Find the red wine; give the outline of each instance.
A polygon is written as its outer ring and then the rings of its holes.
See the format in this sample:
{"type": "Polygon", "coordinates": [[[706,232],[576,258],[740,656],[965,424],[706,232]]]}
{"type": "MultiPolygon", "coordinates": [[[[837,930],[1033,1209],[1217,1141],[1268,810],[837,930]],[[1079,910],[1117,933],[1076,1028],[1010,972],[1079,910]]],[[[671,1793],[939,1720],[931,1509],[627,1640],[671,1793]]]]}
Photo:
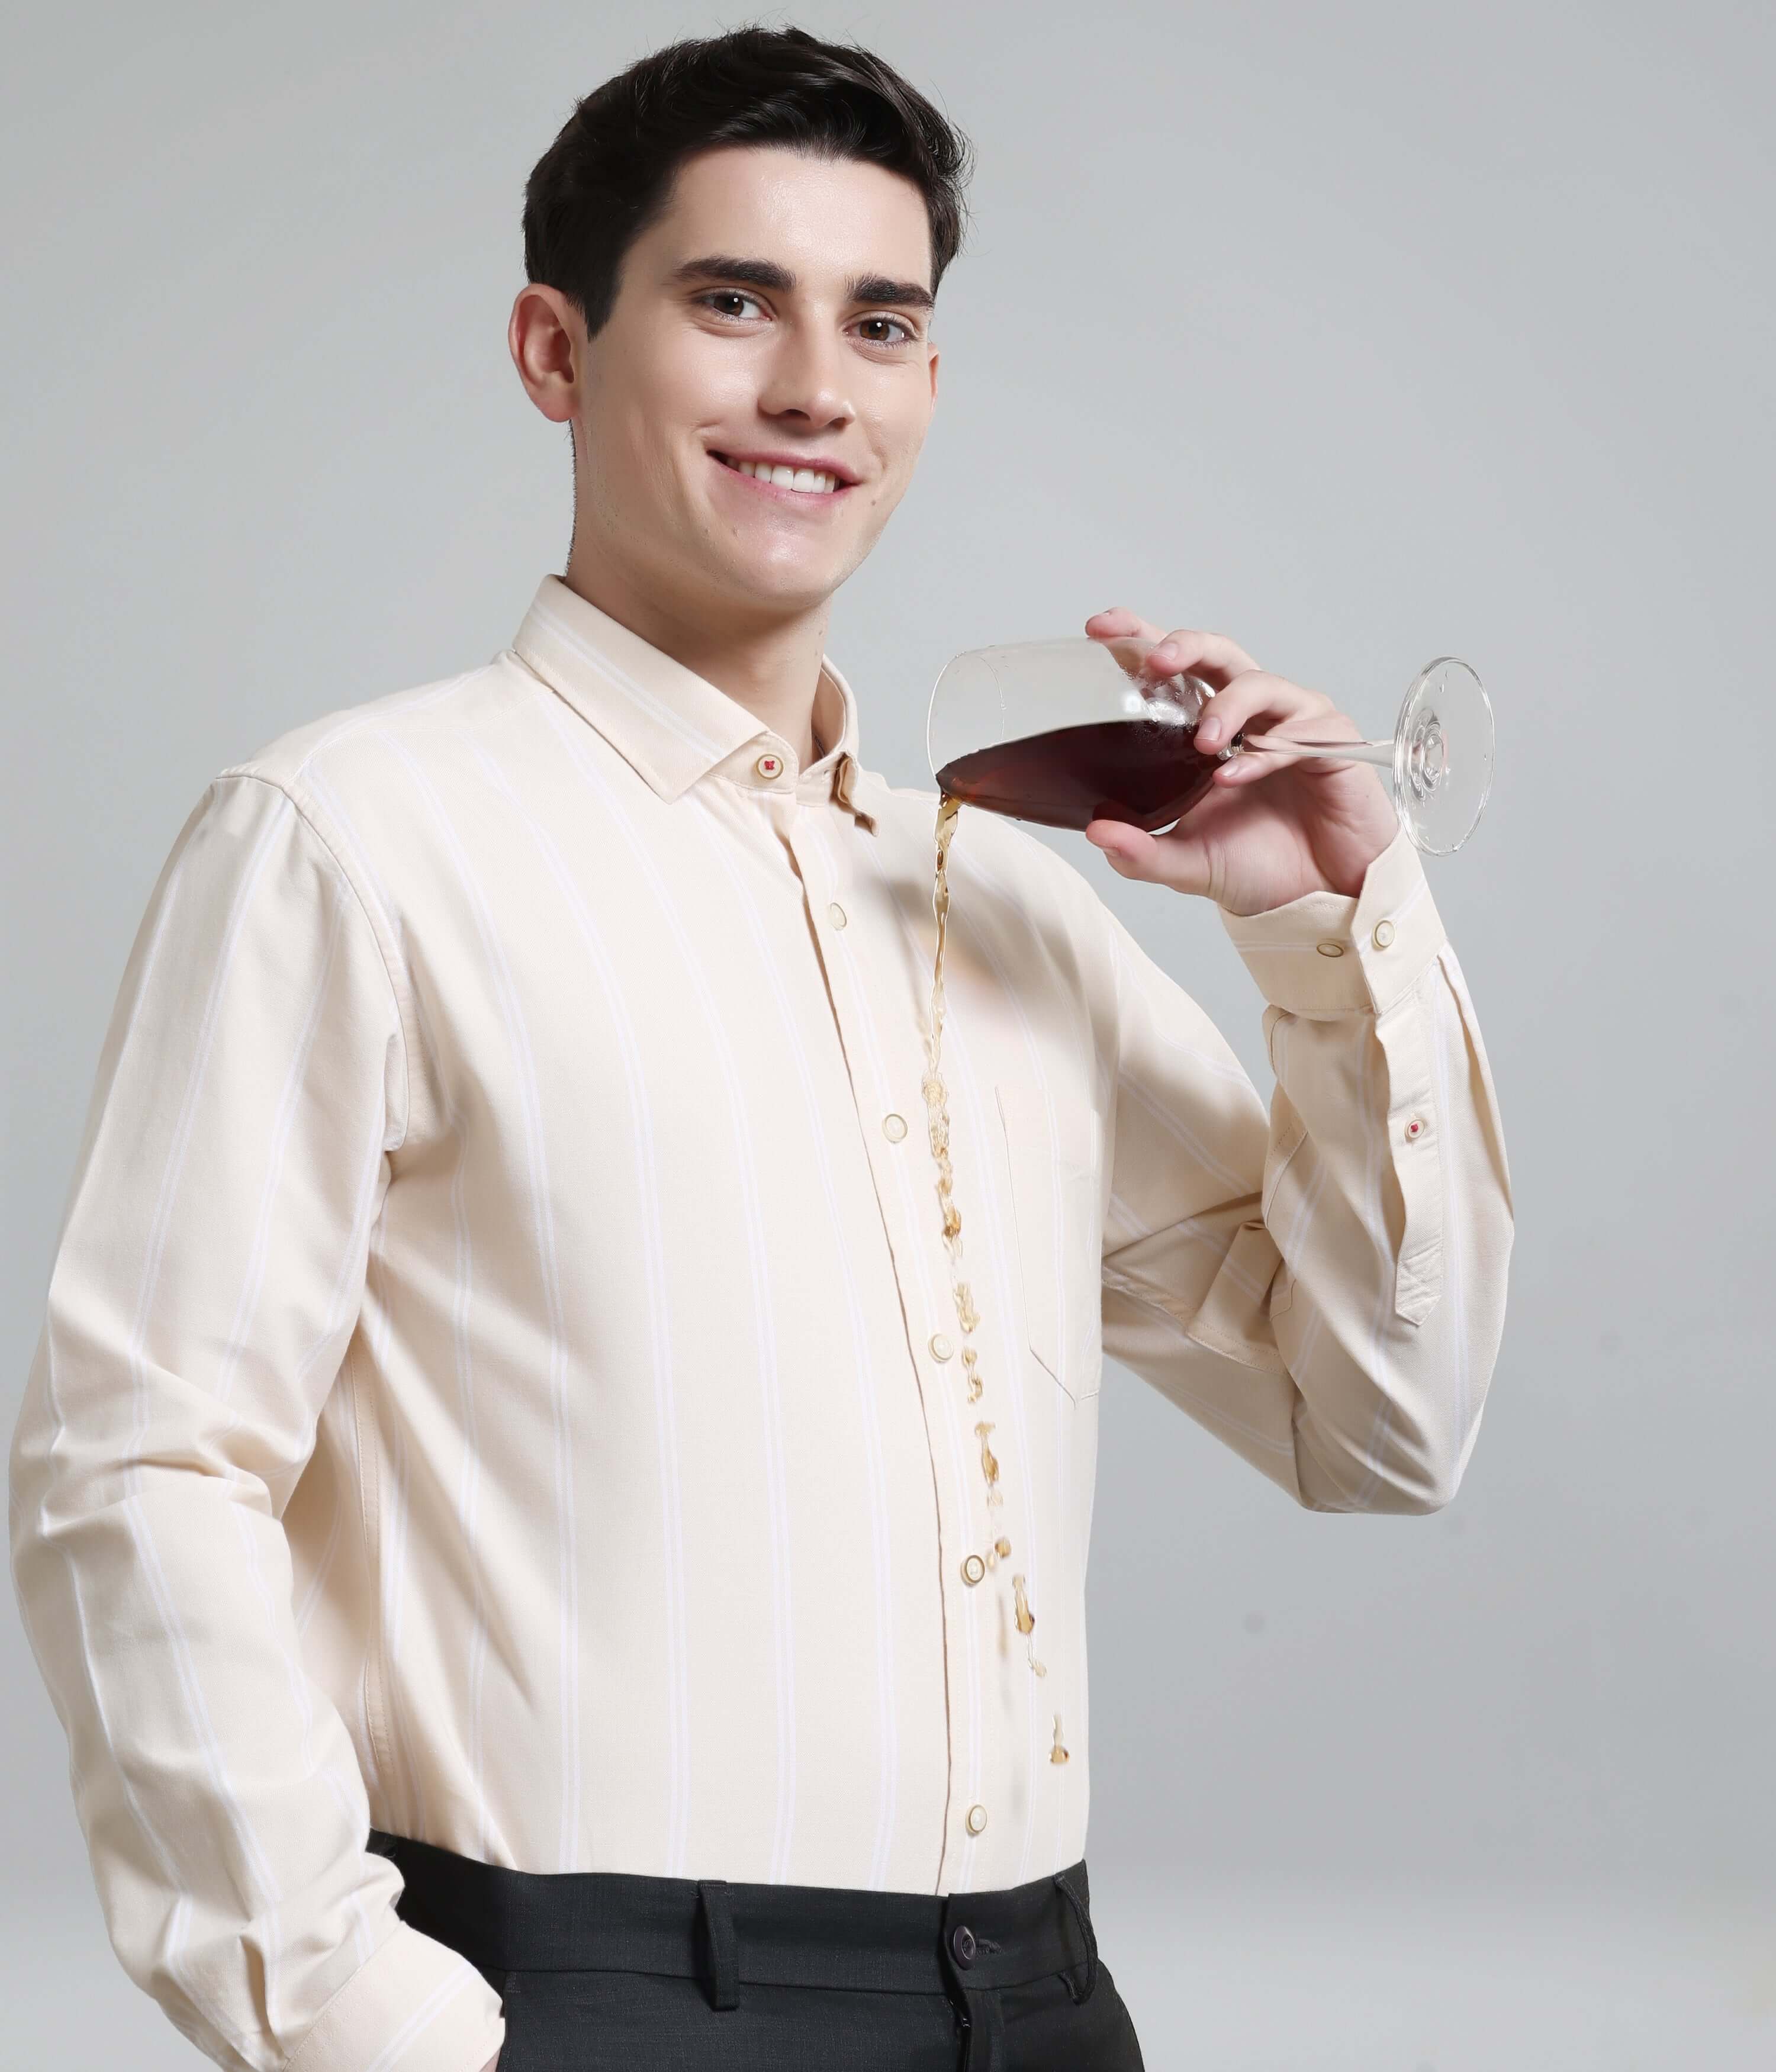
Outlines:
{"type": "Polygon", "coordinates": [[[1196,746],[1194,730],[1181,725],[1134,718],[1080,723],[990,746],[955,758],[935,775],[939,788],[969,804],[1049,826],[1081,830],[1095,817],[1123,820],[1150,832],[1166,827],[1190,808],[1208,787],[1219,758],[1196,746]]]}

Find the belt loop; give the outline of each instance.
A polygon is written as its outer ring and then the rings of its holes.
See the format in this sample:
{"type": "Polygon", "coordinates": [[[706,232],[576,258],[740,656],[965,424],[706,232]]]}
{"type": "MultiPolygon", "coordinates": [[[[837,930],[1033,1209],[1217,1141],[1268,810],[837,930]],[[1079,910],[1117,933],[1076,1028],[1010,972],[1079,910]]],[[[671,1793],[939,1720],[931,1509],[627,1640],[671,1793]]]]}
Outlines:
{"type": "Polygon", "coordinates": [[[1053,1873],[1053,1883],[1059,1888],[1071,1906],[1084,1937],[1087,1951],[1086,1984],[1082,1990],[1075,1989],[1071,1973],[1063,1974],[1071,1997],[1076,2004],[1089,1997],[1097,1983],[1098,1962],[1097,1943],[1087,1910],[1063,1872],[1053,1873]]]}
{"type": "Polygon", "coordinates": [[[721,1880],[698,1881],[701,1917],[705,1933],[709,1972],[709,1997],[713,2008],[730,2011],[738,2006],[738,1951],[727,1881],[721,1880]]]}

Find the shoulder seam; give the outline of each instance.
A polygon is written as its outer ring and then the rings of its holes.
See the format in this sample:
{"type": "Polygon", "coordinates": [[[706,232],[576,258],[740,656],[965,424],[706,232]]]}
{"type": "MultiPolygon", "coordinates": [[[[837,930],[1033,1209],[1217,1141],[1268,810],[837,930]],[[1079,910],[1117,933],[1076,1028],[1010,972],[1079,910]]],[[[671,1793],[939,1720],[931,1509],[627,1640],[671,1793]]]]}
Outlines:
{"type": "Polygon", "coordinates": [[[291,774],[293,782],[300,780],[310,763],[344,738],[366,727],[384,724],[390,715],[375,710],[395,698],[407,697],[415,706],[430,704],[441,699],[499,661],[498,655],[491,660],[446,677],[409,687],[385,698],[369,701],[337,715],[337,724],[307,748],[291,774]]]}
{"type": "Polygon", "coordinates": [[[395,1009],[401,1046],[403,1099],[400,1134],[392,1143],[384,1140],[384,1151],[398,1150],[405,1141],[410,1128],[413,1104],[413,1037],[406,1001],[373,908],[328,833],[318,824],[314,813],[286,783],[253,768],[236,764],[218,773],[212,783],[249,782],[261,784],[288,801],[298,820],[323,851],[353,898],[371,931],[395,1009]]]}

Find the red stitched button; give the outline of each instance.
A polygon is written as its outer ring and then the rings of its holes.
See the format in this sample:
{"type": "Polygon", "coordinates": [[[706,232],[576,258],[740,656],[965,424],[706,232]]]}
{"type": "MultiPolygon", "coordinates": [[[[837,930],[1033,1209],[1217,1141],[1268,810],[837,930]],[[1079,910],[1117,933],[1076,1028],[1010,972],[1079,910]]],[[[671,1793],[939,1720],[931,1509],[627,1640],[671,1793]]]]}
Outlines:
{"type": "Polygon", "coordinates": [[[767,753],[760,755],[756,760],[755,769],[760,776],[767,779],[774,779],[783,771],[783,765],[782,759],[774,754],[767,753]]]}
{"type": "Polygon", "coordinates": [[[1408,1140],[1416,1139],[1421,1133],[1424,1126],[1422,1117],[1415,1116],[1408,1120],[1405,1126],[1404,1133],[1408,1140]]]}

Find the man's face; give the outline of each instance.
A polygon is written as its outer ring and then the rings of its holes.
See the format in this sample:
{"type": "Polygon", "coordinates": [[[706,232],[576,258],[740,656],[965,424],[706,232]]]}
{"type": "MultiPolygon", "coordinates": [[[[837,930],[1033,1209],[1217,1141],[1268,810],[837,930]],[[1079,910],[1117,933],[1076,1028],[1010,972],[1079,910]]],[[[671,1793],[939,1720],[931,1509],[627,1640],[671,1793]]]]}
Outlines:
{"type": "Polygon", "coordinates": [[[911,182],[875,166],[763,147],[734,147],[703,153],[681,167],[665,211],[626,253],[611,316],[585,348],[578,420],[582,460],[580,512],[599,559],[615,557],[639,586],[693,610],[795,612],[820,605],[865,558],[908,484],[934,406],[937,356],[929,342],[931,236],[923,199],[911,182]]]}

